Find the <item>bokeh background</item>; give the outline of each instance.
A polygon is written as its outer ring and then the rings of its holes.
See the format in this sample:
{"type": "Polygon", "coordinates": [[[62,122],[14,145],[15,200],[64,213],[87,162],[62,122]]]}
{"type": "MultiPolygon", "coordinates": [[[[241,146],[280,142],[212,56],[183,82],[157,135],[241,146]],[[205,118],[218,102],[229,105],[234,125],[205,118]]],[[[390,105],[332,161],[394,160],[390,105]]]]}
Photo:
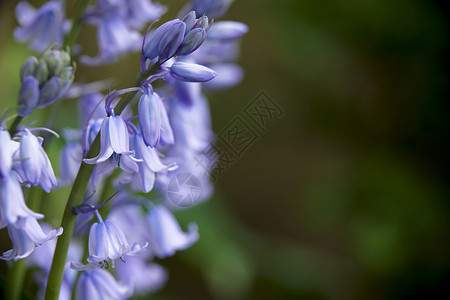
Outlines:
{"type": "MultiPolygon", "coordinates": [[[[450,234],[449,147],[447,142],[449,135],[449,11],[444,8],[445,1],[415,0],[327,0],[317,1],[309,0],[251,1],[239,0],[234,3],[224,19],[247,22],[251,31],[242,39],[242,51],[239,61],[246,73],[244,81],[234,89],[209,94],[214,130],[218,132],[237,116],[241,116],[245,106],[263,90],[284,110],[283,116],[268,122],[266,132],[258,131],[260,137],[228,171],[217,180],[215,196],[208,202],[176,214],[182,225],[194,220],[199,225],[201,239],[192,248],[160,262],[171,272],[167,286],[151,299],[429,299],[450,297],[450,234]]],[[[19,67],[31,52],[10,38],[16,23],[13,13],[16,1],[1,1],[0,6],[0,107],[14,107],[19,87],[19,67]]],[[[76,77],[83,82],[110,77],[121,88],[134,79],[139,67],[139,56],[130,56],[116,66],[97,68],[78,66],[76,77]]],[[[75,126],[75,101],[66,101],[55,120],[56,127],[66,123],[75,126]]],[[[83,27],[81,43],[88,53],[97,53],[92,28],[83,27]]],[[[184,1],[160,1],[171,8],[161,21],[175,17],[184,1]]],[[[1,230],[1,249],[9,249],[7,234],[1,230]]],[[[62,207],[43,207],[58,214],[62,207]]],[[[0,268],[4,278],[6,264],[0,261],[0,268]]],[[[67,6],[69,12],[75,1],[69,0],[67,6]]],[[[57,141],[54,147],[55,153],[62,143],[57,141]]],[[[43,1],[32,1],[37,7],[43,1]]]]}

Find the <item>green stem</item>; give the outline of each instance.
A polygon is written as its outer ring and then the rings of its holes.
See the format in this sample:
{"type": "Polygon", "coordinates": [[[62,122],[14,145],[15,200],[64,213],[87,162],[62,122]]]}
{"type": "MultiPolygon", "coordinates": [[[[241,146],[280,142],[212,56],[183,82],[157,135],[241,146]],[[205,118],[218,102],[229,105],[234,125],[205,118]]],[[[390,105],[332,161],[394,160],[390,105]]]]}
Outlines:
{"type": "Polygon", "coordinates": [[[80,0],[77,4],[72,20],[72,26],[70,31],[65,37],[63,45],[63,49],[68,46],[69,47],[73,47],[76,41],[81,29],[83,22],[82,18],[90,2],[90,0],[80,0]]]}
{"type": "Polygon", "coordinates": [[[21,299],[20,298],[23,284],[26,271],[26,259],[22,259],[14,262],[13,263],[8,279],[9,283],[7,289],[7,295],[6,299],[15,300],[21,299]]]}
{"type": "MultiPolygon", "coordinates": [[[[66,205],[61,223],[61,227],[63,227],[64,232],[58,239],[48,280],[45,298],[47,300],[57,300],[59,295],[67,254],[74,228],[76,216],[72,211],[72,207],[79,206],[82,202],[84,193],[95,165],[87,164],[82,162],[68,199],[66,205]]],[[[131,101],[137,92],[126,94],[119,102],[114,109],[116,115],[119,115],[123,110],[131,101]]],[[[142,81],[159,69],[160,64],[155,64],[146,73],[140,73],[134,82],[133,86],[139,86],[142,81]]],[[[100,146],[100,133],[98,133],[86,156],[88,158],[93,157],[99,152],[100,146]]]]}
{"type": "Polygon", "coordinates": [[[14,120],[12,124],[11,124],[9,129],[9,133],[11,137],[16,133],[16,130],[18,126],[23,119],[23,117],[19,115],[14,119],[14,120]]]}

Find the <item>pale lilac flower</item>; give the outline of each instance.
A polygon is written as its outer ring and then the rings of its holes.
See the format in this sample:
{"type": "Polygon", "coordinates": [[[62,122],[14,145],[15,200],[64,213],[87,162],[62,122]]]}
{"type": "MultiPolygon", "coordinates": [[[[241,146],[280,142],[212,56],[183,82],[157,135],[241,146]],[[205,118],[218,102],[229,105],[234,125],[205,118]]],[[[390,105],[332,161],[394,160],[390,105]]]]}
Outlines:
{"type": "Polygon", "coordinates": [[[142,37],[139,31],[146,23],[156,20],[166,11],[165,7],[147,0],[99,0],[94,8],[90,8],[86,18],[87,22],[97,26],[97,33],[100,52],[98,56],[93,58],[84,56],[80,59],[83,63],[91,65],[108,64],[116,62],[120,56],[131,52],[138,51],[141,47],[142,41],[142,37]]]}
{"type": "Polygon", "coordinates": [[[34,251],[35,247],[40,245],[62,234],[63,229],[61,227],[57,230],[51,230],[45,233],[35,218],[31,217],[27,217],[19,220],[15,225],[8,225],[8,232],[13,245],[13,249],[6,251],[0,259],[7,260],[18,260],[27,257],[34,251]]]}
{"type": "Polygon", "coordinates": [[[192,10],[196,11],[197,15],[201,15],[206,14],[208,17],[213,18],[218,18],[225,14],[232,2],[232,0],[193,0],[192,6],[192,10]]]}
{"type": "Polygon", "coordinates": [[[112,17],[105,17],[100,20],[97,29],[97,35],[100,52],[98,56],[93,58],[86,56],[81,56],[81,62],[88,65],[94,65],[109,64],[117,62],[119,56],[130,52],[134,52],[140,50],[141,41],[142,37],[138,32],[133,30],[128,27],[126,21],[119,16],[112,17]]]}
{"type": "Polygon", "coordinates": [[[107,117],[104,107],[104,102],[105,96],[100,93],[91,93],[84,96],[80,98],[79,107],[79,111],[82,121],[83,126],[85,126],[92,120],[96,120],[100,119],[102,120],[107,117]]]}
{"type": "Polygon", "coordinates": [[[12,150],[10,146],[10,145],[12,141],[10,135],[8,131],[2,127],[0,127],[0,163],[0,177],[5,177],[9,175],[12,165],[13,160],[12,159],[12,150]]]}
{"type": "Polygon", "coordinates": [[[154,292],[162,288],[166,284],[168,277],[168,273],[166,269],[156,263],[148,262],[140,257],[135,256],[133,257],[128,257],[125,263],[121,262],[117,263],[117,272],[116,272],[118,279],[123,281],[130,280],[131,285],[132,284],[137,295],[144,295],[150,292],[154,292]]]}
{"type": "Polygon", "coordinates": [[[123,156],[128,156],[133,159],[132,154],[133,156],[134,152],[129,150],[129,136],[126,123],[120,116],[116,116],[113,112],[112,115],[104,119],[101,125],[100,134],[101,143],[100,146],[100,153],[96,157],[88,159],[84,159],[84,162],[91,164],[97,164],[105,161],[109,159],[114,153],[119,154],[123,156]]]}
{"type": "Polygon", "coordinates": [[[241,22],[231,21],[220,21],[213,24],[208,32],[208,36],[206,37],[210,40],[231,41],[237,39],[241,37],[248,32],[249,29],[247,25],[241,22]]]}
{"type": "Polygon", "coordinates": [[[176,251],[186,249],[199,239],[197,224],[193,223],[189,224],[188,232],[184,233],[181,229],[178,223],[170,211],[164,205],[159,205],[157,206],[151,207],[147,217],[148,225],[148,237],[150,245],[150,249],[153,254],[159,258],[162,258],[174,255],[176,251]]]}
{"type": "Polygon", "coordinates": [[[60,160],[60,179],[59,184],[62,186],[68,184],[73,183],[76,177],[83,158],[83,151],[82,147],[80,143],[73,142],[69,142],[69,143],[65,145],[61,151],[60,160]]]}
{"type": "Polygon", "coordinates": [[[41,145],[42,143],[42,138],[38,138],[32,134],[29,130],[25,128],[20,141],[20,148],[13,157],[20,160],[14,164],[16,165],[15,169],[20,176],[23,182],[35,186],[39,184],[43,190],[49,193],[53,187],[57,186],[57,182],[49,159],[41,145]]]}
{"type": "Polygon", "coordinates": [[[173,143],[173,133],[168,119],[166,110],[159,95],[149,86],[144,89],[144,93],[140,98],[138,108],[139,123],[143,138],[146,144],[151,147],[156,147],[160,142],[160,140],[168,144],[173,143]]]}
{"type": "Polygon", "coordinates": [[[244,70],[239,65],[231,63],[224,63],[222,64],[218,64],[210,65],[218,74],[216,77],[209,81],[204,83],[205,88],[210,89],[223,89],[232,87],[237,85],[243,80],[244,74],[244,70]]]}
{"type": "Polygon", "coordinates": [[[128,23],[133,27],[139,30],[143,28],[148,22],[154,21],[158,19],[167,11],[167,7],[157,3],[147,0],[125,0],[128,13],[127,16],[128,23]]]}
{"type": "MultiPolygon", "coordinates": [[[[130,199],[130,195],[126,192],[120,192],[116,197],[114,204],[111,211],[109,215],[109,219],[120,228],[127,238],[128,239],[140,244],[144,244],[148,240],[146,239],[147,231],[147,225],[145,215],[143,212],[142,207],[138,204],[132,202],[134,201],[138,202],[142,199],[130,199]]],[[[147,251],[141,255],[147,257],[151,252],[147,251]]]]}
{"type": "Polygon", "coordinates": [[[149,243],[142,244],[142,246],[136,243],[131,247],[128,243],[127,239],[124,234],[112,221],[108,219],[103,222],[96,211],[100,223],[94,223],[91,227],[89,235],[89,252],[90,256],[87,259],[89,263],[96,264],[100,263],[101,265],[106,264],[111,260],[113,265],[115,260],[121,258],[126,255],[136,255],[142,253],[149,243]]]}
{"type": "Polygon", "coordinates": [[[31,218],[41,219],[45,216],[34,212],[27,207],[25,203],[21,187],[17,175],[14,171],[10,171],[7,176],[0,176],[0,229],[10,224],[16,224],[20,218],[25,219],[30,217],[31,218]]]}
{"type": "Polygon", "coordinates": [[[153,148],[146,145],[142,136],[138,131],[131,137],[131,145],[135,152],[136,158],[143,160],[137,163],[139,170],[133,177],[132,183],[140,190],[146,193],[151,191],[153,187],[155,179],[156,173],[164,170],[168,170],[169,166],[164,165],[161,161],[158,155],[156,148],[153,148]]]}
{"type": "Polygon", "coordinates": [[[132,285],[129,282],[125,283],[118,283],[113,276],[106,270],[98,268],[87,270],[81,273],[76,288],[75,300],[98,300],[111,299],[113,300],[126,299],[132,295],[133,291],[132,285]]]}
{"type": "Polygon", "coordinates": [[[14,32],[14,37],[21,42],[30,41],[30,47],[39,52],[45,50],[50,44],[55,43],[62,45],[64,35],[70,28],[70,24],[65,19],[63,1],[49,1],[37,10],[25,1],[21,1],[16,7],[16,16],[19,23],[22,27],[17,28],[14,32]]]}

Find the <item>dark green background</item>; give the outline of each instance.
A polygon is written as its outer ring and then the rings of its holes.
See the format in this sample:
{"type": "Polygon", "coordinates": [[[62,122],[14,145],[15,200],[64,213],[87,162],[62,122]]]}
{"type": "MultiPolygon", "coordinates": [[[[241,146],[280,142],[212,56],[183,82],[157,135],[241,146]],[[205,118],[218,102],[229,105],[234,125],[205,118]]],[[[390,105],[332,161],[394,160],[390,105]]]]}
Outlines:
{"type": "MultiPolygon", "coordinates": [[[[218,132],[243,111],[244,107],[262,90],[284,109],[284,115],[268,124],[267,130],[217,182],[215,197],[205,204],[177,214],[182,224],[195,220],[200,228],[200,241],[193,247],[161,262],[170,272],[169,283],[154,299],[432,299],[443,293],[449,296],[450,262],[448,146],[449,117],[448,55],[449,51],[448,12],[441,9],[445,1],[334,0],[238,1],[234,3],[225,19],[244,21],[251,29],[242,41],[242,53],[239,61],[247,73],[244,82],[234,89],[208,95],[211,105],[214,131],[218,132]]],[[[19,87],[18,70],[30,52],[10,38],[16,23],[12,14],[14,2],[0,2],[0,74],[1,106],[13,107],[19,87]]],[[[118,65],[96,69],[79,65],[76,79],[85,82],[105,78],[114,78],[115,87],[125,87],[134,79],[139,67],[139,56],[130,56],[118,65]]],[[[66,101],[56,119],[57,126],[68,123],[75,127],[75,101],[66,101]]],[[[90,27],[84,27],[81,43],[88,53],[96,54],[96,46],[90,27]]],[[[162,1],[171,8],[162,21],[174,17],[183,1],[162,1]]],[[[58,212],[58,205],[51,202],[44,209],[58,212]]],[[[62,190],[59,202],[63,202],[66,190],[62,190]]],[[[62,143],[58,141],[53,148],[54,153],[62,143]]],[[[3,229],[1,241],[8,241],[3,229]]],[[[57,225],[57,218],[49,219],[57,225]]]]}

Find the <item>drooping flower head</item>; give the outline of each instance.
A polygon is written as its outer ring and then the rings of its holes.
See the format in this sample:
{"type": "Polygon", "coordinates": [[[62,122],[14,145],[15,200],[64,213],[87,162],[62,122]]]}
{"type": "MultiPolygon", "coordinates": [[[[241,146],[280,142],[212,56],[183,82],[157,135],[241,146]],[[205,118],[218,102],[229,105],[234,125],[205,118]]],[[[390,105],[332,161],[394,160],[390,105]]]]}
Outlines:
{"type": "Polygon", "coordinates": [[[85,300],[87,299],[92,300],[115,299],[113,300],[125,299],[131,296],[133,292],[133,289],[130,282],[124,283],[120,283],[116,281],[112,274],[111,274],[106,270],[98,268],[87,270],[81,273],[76,287],[75,300],[85,300]]]}
{"type": "Polygon", "coordinates": [[[21,178],[21,182],[32,185],[33,186],[40,185],[42,189],[48,193],[50,192],[52,188],[57,186],[57,181],[50,161],[46,153],[42,147],[42,143],[43,139],[32,134],[29,130],[25,128],[22,133],[19,150],[17,150],[14,156],[16,160],[14,169],[17,171],[21,178]]]}
{"type": "Polygon", "coordinates": [[[14,32],[14,36],[17,40],[22,42],[29,41],[31,48],[39,52],[43,51],[53,43],[57,43],[58,45],[62,45],[64,34],[67,33],[70,28],[70,23],[65,20],[64,5],[64,1],[53,0],[46,3],[38,9],[36,9],[27,2],[23,1],[16,6],[16,16],[19,23],[22,27],[17,28],[14,32]]]}
{"type": "Polygon", "coordinates": [[[179,250],[183,250],[191,246],[199,238],[197,225],[192,222],[189,226],[188,232],[184,233],[181,229],[178,223],[170,211],[162,205],[151,207],[147,217],[148,225],[148,238],[151,246],[150,249],[153,254],[159,258],[162,258],[174,255],[175,252],[179,250]]]}
{"type": "Polygon", "coordinates": [[[51,230],[45,233],[35,218],[31,217],[27,217],[20,220],[15,225],[8,225],[8,232],[13,244],[13,249],[4,252],[0,259],[5,260],[18,260],[27,257],[34,251],[35,247],[40,245],[62,234],[63,230],[62,228],[55,230],[51,230]]]}
{"type": "Polygon", "coordinates": [[[97,26],[97,34],[100,53],[97,57],[92,58],[87,56],[82,56],[81,61],[86,64],[91,65],[110,64],[116,62],[120,56],[131,52],[138,51],[142,42],[142,37],[139,31],[146,23],[157,19],[167,10],[162,6],[146,0],[99,0],[95,7],[91,7],[86,16],[86,21],[91,24],[97,26]]]}
{"type": "Polygon", "coordinates": [[[159,95],[154,91],[150,85],[143,88],[144,92],[140,98],[138,107],[139,125],[145,144],[151,147],[156,147],[161,141],[165,144],[173,144],[173,133],[168,119],[166,110],[159,95]]]}

